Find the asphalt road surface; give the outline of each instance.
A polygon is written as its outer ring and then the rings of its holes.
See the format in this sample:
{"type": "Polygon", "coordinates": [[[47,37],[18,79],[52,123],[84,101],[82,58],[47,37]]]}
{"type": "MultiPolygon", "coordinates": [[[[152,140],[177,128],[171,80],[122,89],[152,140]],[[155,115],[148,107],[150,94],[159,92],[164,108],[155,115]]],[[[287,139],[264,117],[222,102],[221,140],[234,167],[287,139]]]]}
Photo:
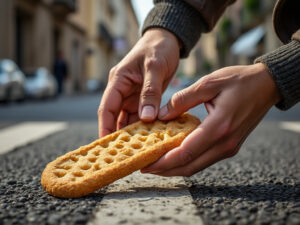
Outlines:
{"type": "MultiPolygon", "coordinates": [[[[100,96],[94,95],[64,97],[49,101],[26,102],[19,104],[0,105],[0,224],[113,224],[211,224],[229,225],[240,224],[287,224],[296,225],[300,224],[300,105],[285,113],[272,109],[262,122],[249,137],[236,156],[221,162],[189,178],[176,177],[168,178],[141,174],[137,172],[85,197],[77,199],[61,199],[50,196],[43,189],[40,184],[41,173],[47,163],[59,156],[82,145],[89,143],[97,138],[97,121],[96,112],[100,96]],[[9,146],[14,141],[18,144],[9,146]]],[[[205,115],[205,111],[200,107],[191,111],[202,119],[205,115]]],[[[170,97],[174,90],[168,90],[164,98],[164,103],[170,97]]]]}

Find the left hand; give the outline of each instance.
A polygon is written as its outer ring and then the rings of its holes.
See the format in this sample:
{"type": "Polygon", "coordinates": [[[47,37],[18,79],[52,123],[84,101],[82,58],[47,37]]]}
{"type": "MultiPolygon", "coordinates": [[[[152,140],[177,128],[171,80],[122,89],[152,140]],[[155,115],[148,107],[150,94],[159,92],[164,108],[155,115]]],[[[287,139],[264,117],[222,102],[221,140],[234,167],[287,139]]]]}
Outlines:
{"type": "Polygon", "coordinates": [[[209,75],[205,76],[189,87],[174,94],[168,104],[159,110],[159,119],[164,120],[168,120],[176,117],[191,108],[199,104],[204,103],[207,110],[208,114],[201,124],[186,138],[180,146],[170,151],[163,156],[155,163],[141,170],[144,173],[151,173],[163,176],[190,176],[223,159],[234,156],[238,151],[242,144],[250,133],[257,125],[270,108],[280,100],[280,94],[266,66],[261,63],[247,66],[239,66],[227,67],[216,71],[209,75]]]}

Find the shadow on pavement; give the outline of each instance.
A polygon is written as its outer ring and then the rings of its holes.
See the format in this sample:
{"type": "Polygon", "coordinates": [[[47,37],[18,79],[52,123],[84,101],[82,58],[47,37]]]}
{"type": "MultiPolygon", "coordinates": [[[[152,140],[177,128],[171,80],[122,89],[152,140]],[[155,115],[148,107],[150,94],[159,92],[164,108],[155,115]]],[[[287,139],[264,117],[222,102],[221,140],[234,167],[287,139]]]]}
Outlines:
{"type": "MultiPolygon", "coordinates": [[[[172,188],[154,187],[155,188],[149,187],[137,187],[133,188],[127,189],[124,191],[109,191],[104,194],[111,199],[121,200],[122,199],[143,198],[147,198],[140,201],[146,201],[156,197],[159,196],[176,197],[184,196],[184,192],[181,191],[183,190],[187,190],[187,187],[172,188]]],[[[100,192],[99,195],[103,196],[103,191],[100,192]]],[[[94,195],[98,195],[99,194],[97,193],[93,193],[94,195]]]]}
{"type": "Polygon", "coordinates": [[[193,197],[195,197],[198,199],[212,197],[224,197],[228,198],[235,199],[241,198],[250,201],[265,201],[270,200],[282,202],[300,202],[300,184],[293,185],[281,184],[265,184],[243,185],[227,186],[223,186],[217,185],[219,186],[210,185],[210,186],[198,184],[196,185],[192,185],[189,189],[193,197]]]}

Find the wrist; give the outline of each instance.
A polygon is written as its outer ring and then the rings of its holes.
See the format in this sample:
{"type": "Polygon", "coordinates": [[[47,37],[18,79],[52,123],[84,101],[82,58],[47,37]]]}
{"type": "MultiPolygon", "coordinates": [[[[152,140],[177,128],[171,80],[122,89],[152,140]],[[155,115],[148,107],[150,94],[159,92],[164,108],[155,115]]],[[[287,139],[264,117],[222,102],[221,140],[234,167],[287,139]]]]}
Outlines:
{"type": "Polygon", "coordinates": [[[258,64],[254,64],[258,69],[260,75],[263,76],[264,76],[265,80],[266,87],[269,92],[270,97],[273,105],[277,104],[281,99],[282,98],[278,88],[268,68],[265,64],[261,63],[256,63],[258,64]]]}
{"type": "Polygon", "coordinates": [[[176,35],[175,35],[171,32],[165,29],[161,28],[150,28],[143,34],[143,38],[144,38],[149,41],[153,41],[157,40],[161,41],[162,40],[167,40],[169,44],[170,44],[179,51],[180,51],[182,47],[182,43],[181,42],[177,37],[176,35]]]}

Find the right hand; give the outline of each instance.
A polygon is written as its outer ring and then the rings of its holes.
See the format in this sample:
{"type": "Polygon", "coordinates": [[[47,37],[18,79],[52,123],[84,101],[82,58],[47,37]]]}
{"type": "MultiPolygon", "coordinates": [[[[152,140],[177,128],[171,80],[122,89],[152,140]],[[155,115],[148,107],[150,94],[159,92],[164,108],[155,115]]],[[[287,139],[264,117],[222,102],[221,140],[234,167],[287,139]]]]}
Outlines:
{"type": "Polygon", "coordinates": [[[147,122],[153,121],[156,117],[158,113],[160,105],[162,93],[166,88],[177,68],[179,60],[180,48],[180,44],[175,35],[166,30],[158,28],[153,28],[148,30],[127,55],[114,67],[110,70],[108,83],[103,95],[98,111],[98,119],[99,137],[102,137],[140,119],[147,122]]]}

